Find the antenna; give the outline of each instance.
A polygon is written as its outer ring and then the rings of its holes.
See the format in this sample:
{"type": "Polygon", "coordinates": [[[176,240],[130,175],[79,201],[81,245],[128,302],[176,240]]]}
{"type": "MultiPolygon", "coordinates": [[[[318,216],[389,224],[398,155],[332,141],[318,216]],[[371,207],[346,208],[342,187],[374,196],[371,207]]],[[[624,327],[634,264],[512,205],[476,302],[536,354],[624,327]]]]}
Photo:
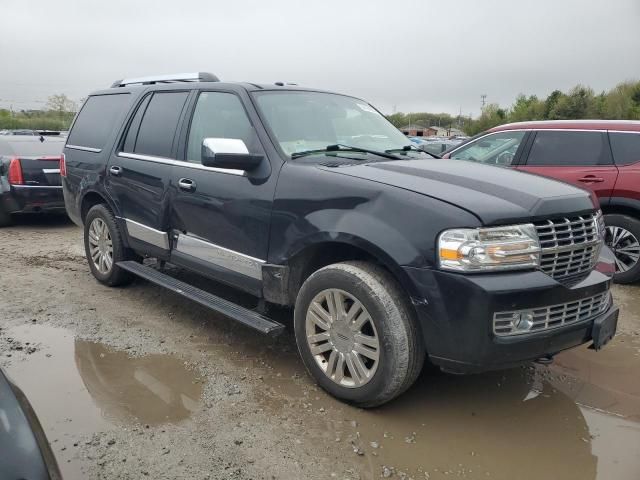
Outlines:
{"type": "Polygon", "coordinates": [[[481,95],[482,103],[482,109],[484,109],[486,102],[487,94],[483,94],[481,95]]]}

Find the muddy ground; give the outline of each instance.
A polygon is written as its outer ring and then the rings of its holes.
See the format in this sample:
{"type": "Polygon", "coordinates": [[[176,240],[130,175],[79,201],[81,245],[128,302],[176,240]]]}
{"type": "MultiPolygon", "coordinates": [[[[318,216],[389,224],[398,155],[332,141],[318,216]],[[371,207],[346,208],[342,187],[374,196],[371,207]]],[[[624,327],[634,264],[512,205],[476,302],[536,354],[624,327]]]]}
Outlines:
{"type": "Polygon", "coordinates": [[[414,478],[522,479],[638,480],[640,476],[640,286],[615,287],[614,296],[622,308],[618,336],[598,354],[583,347],[560,355],[551,367],[535,366],[465,377],[426,372],[409,392],[385,407],[367,411],[340,404],[317,388],[304,371],[290,331],[276,340],[264,337],[141,280],[125,288],[110,289],[95,282],[83,258],[80,229],[63,219],[28,218],[0,231],[0,364],[32,401],[67,479],[229,479],[339,479],[414,478]]]}

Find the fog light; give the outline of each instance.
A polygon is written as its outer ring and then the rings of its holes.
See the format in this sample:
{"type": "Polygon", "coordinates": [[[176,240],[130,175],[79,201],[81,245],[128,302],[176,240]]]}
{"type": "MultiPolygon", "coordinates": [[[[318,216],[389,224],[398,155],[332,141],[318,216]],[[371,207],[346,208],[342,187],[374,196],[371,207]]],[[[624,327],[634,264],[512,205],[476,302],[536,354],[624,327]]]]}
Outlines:
{"type": "Polygon", "coordinates": [[[533,312],[529,311],[523,311],[525,312],[513,313],[511,322],[514,330],[520,332],[525,332],[531,330],[533,323],[533,312]]]}

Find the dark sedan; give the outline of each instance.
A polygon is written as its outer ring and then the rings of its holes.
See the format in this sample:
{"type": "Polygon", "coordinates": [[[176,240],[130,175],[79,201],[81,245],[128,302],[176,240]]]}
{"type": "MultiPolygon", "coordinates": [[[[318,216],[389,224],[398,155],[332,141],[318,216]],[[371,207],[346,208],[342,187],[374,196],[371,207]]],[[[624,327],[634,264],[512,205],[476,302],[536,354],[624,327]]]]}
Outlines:
{"type": "Polygon", "coordinates": [[[61,156],[65,138],[54,136],[31,136],[8,135],[0,137],[0,227],[11,224],[13,214],[39,212],[64,213],[65,209],[60,177],[61,156]]]}

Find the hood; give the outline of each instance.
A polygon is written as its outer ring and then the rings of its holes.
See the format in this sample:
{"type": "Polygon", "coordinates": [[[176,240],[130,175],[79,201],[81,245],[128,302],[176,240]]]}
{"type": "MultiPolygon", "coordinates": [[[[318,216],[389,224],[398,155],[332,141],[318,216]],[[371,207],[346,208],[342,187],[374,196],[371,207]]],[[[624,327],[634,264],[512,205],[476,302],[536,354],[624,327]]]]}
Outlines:
{"type": "Polygon", "coordinates": [[[408,190],[437,199],[459,207],[477,216],[484,225],[503,224],[512,222],[531,221],[567,214],[591,211],[595,208],[590,195],[587,191],[559,181],[502,167],[489,166],[473,162],[454,160],[427,159],[423,160],[403,160],[352,165],[329,169],[335,172],[376,182],[408,190]]]}

